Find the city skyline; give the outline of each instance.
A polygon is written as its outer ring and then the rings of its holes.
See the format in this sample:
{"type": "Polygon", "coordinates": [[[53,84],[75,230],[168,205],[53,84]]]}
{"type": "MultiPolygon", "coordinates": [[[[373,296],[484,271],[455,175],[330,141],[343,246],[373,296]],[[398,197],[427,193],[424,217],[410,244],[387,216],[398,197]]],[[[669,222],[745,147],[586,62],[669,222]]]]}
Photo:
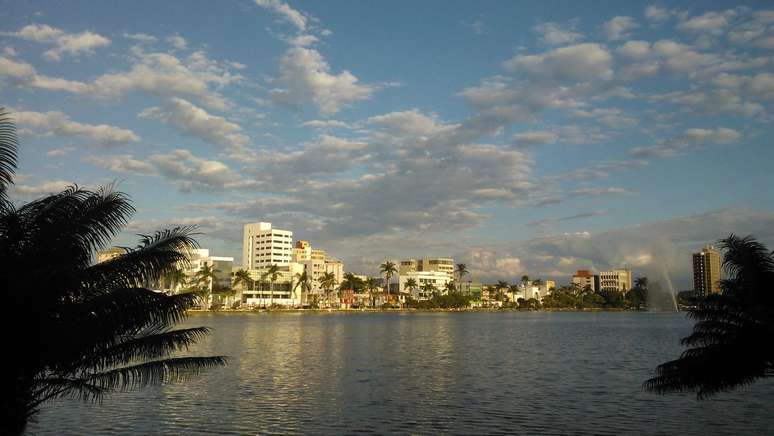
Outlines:
{"type": "Polygon", "coordinates": [[[134,235],[177,224],[198,224],[205,233],[201,244],[240,263],[243,223],[264,220],[294,231],[294,239],[308,240],[337,255],[352,271],[374,271],[381,260],[422,254],[450,256],[487,282],[527,274],[537,277],[569,277],[578,269],[604,270],[625,265],[659,281],[666,270],[679,290],[691,287],[691,253],[731,232],[774,242],[774,193],[758,188],[774,181],[767,164],[774,160],[774,152],[767,144],[773,87],[774,10],[765,2],[657,2],[650,4],[605,3],[602,13],[568,2],[514,6],[510,3],[401,3],[379,4],[261,0],[217,5],[205,3],[68,4],[22,3],[1,17],[0,96],[16,117],[21,137],[19,173],[11,198],[24,201],[73,183],[92,186],[113,182],[135,200],[137,215],[117,245],[135,240],[134,235]]]}

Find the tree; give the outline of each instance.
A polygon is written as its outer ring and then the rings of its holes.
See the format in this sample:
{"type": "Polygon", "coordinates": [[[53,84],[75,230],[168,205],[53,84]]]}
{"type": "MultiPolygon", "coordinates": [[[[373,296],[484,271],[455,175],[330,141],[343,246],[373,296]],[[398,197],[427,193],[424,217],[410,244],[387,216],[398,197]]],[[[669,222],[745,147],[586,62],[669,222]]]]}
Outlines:
{"type": "Polygon", "coordinates": [[[646,389],[660,393],[679,391],[695,391],[700,400],[720,392],[750,384],[759,379],[774,376],[774,347],[771,342],[774,335],[774,292],[771,288],[774,281],[774,255],[763,245],[750,236],[742,238],[732,235],[720,242],[720,247],[725,251],[723,265],[728,277],[720,282],[721,294],[712,294],[697,302],[697,306],[689,309],[689,316],[696,320],[692,334],[682,339],[681,344],[688,347],[679,358],[659,365],[656,370],[656,376],[646,381],[644,385],[646,389]]]}
{"type": "Polygon", "coordinates": [[[447,282],[445,288],[445,290],[447,293],[451,292],[455,292],[457,288],[457,286],[453,279],[452,281],[447,282]]]}
{"type": "Polygon", "coordinates": [[[0,287],[11,310],[2,317],[2,331],[6,332],[6,350],[10,351],[1,375],[0,434],[20,434],[44,402],[57,398],[78,398],[90,401],[97,400],[114,391],[126,391],[147,386],[190,379],[204,369],[225,364],[224,356],[196,357],[168,357],[173,353],[185,349],[207,334],[206,327],[171,329],[199,299],[192,293],[168,295],[142,287],[148,281],[157,281],[179,265],[187,265],[189,252],[197,246],[193,227],[179,227],[142,236],[137,247],[125,249],[125,254],[98,264],[91,264],[95,251],[105,248],[127,223],[135,210],[125,195],[108,187],[90,191],[73,186],[58,193],[16,207],[6,193],[16,166],[17,143],[14,126],[7,113],[0,109],[0,269],[0,287]]]}
{"type": "Polygon", "coordinates": [[[240,268],[239,270],[233,273],[232,280],[232,287],[236,287],[238,286],[243,290],[240,294],[240,303],[244,296],[244,292],[245,288],[249,289],[254,290],[255,283],[250,274],[247,270],[240,268]]]}
{"type": "Polygon", "coordinates": [[[328,305],[330,305],[330,294],[332,290],[336,285],[336,278],[334,272],[325,272],[319,281],[321,287],[325,290],[326,298],[328,305]]]}
{"type": "Polygon", "coordinates": [[[501,280],[499,280],[495,286],[495,291],[496,293],[499,297],[498,301],[502,301],[504,289],[509,289],[509,285],[507,281],[501,280]]]}
{"type": "Polygon", "coordinates": [[[187,282],[187,276],[183,269],[179,268],[174,268],[170,271],[164,275],[164,279],[169,286],[170,290],[172,293],[176,292],[178,284],[184,286],[187,282]]]}
{"type": "Polygon", "coordinates": [[[417,289],[418,287],[417,281],[413,277],[407,279],[404,285],[405,288],[409,290],[409,292],[413,294],[413,291],[417,289]]]}
{"type": "Polygon", "coordinates": [[[391,261],[387,260],[380,265],[380,273],[385,276],[385,285],[384,289],[385,295],[390,295],[390,289],[389,289],[391,277],[398,272],[396,265],[391,261]]]}
{"type": "Polygon", "coordinates": [[[434,297],[435,297],[437,293],[437,289],[435,285],[432,283],[428,282],[421,286],[421,288],[426,298],[428,294],[434,297]]]}
{"type": "MultiPolygon", "coordinates": [[[[294,293],[300,287],[302,297],[305,292],[308,293],[312,290],[312,284],[309,276],[308,275],[306,269],[301,273],[296,273],[295,277],[296,281],[295,286],[294,284],[293,289],[294,293]]],[[[312,306],[317,306],[317,302],[316,300],[312,306]]]]}
{"type": "Polygon", "coordinates": [[[465,263],[460,263],[456,265],[455,269],[455,273],[457,274],[459,282],[460,290],[461,291],[462,291],[461,286],[462,288],[463,279],[464,275],[468,274],[469,272],[465,263]]]}
{"type": "Polygon", "coordinates": [[[527,286],[530,282],[529,276],[528,275],[524,275],[521,277],[521,281],[524,286],[527,286]]]}
{"type": "Polygon", "coordinates": [[[279,276],[279,267],[276,265],[270,265],[267,269],[261,276],[262,280],[266,280],[267,277],[270,282],[270,307],[273,306],[274,284],[277,280],[279,276]]]}
{"type": "Polygon", "coordinates": [[[373,277],[369,277],[365,282],[365,287],[371,298],[372,303],[372,307],[376,307],[376,293],[380,287],[377,283],[377,279],[373,277]]]}
{"type": "Polygon", "coordinates": [[[210,295],[214,289],[216,281],[218,278],[217,274],[221,271],[216,269],[211,265],[205,264],[194,274],[194,282],[204,298],[205,305],[208,300],[210,295]]]}

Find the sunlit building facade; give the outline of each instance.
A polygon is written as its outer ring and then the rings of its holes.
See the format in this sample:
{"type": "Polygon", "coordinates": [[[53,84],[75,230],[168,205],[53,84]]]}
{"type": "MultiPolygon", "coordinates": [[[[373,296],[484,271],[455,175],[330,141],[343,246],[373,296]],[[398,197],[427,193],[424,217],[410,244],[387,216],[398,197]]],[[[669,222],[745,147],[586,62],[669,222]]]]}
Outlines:
{"type": "Polygon", "coordinates": [[[705,296],[714,293],[720,293],[720,288],[719,283],[722,278],[721,259],[720,253],[711,245],[707,245],[699,252],[693,254],[693,273],[694,291],[699,294],[705,296]]]}
{"type": "Polygon", "coordinates": [[[245,269],[251,270],[256,269],[262,269],[271,265],[286,266],[292,261],[293,247],[293,232],[291,231],[273,228],[271,223],[265,222],[252,223],[245,224],[243,234],[243,262],[245,269]]]}

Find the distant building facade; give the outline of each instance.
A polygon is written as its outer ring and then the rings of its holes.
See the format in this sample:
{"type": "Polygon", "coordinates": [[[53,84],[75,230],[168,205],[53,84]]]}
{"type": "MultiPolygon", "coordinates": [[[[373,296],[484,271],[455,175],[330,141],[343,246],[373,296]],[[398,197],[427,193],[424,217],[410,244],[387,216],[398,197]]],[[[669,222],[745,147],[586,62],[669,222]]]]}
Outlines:
{"type": "Polygon", "coordinates": [[[598,279],[599,290],[610,291],[617,291],[625,293],[629,291],[632,287],[632,274],[630,269],[614,269],[612,270],[599,272],[598,279]]]}
{"type": "Polygon", "coordinates": [[[589,270],[578,270],[572,278],[572,284],[578,285],[582,289],[589,287],[592,292],[596,292],[600,288],[599,280],[599,276],[591,273],[589,270]]]}
{"type": "Polygon", "coordinates": [[[720,288],[719,283],[722,278],[721,259],[720,253],[711,245],[707,245],[700,252],[692,254],[693,262],[693,273],[694,291],[699,294],[705,296],[714,293],[720,293],[720,288]]]}
{"type": "Polygon", "coordinates": [[[291,262],[293,251],[293,232],[291,231],[273,228],[271,223],[265,222],[252,223],[245,224],[243,234],[243,264],[246,270],[261,269],[266,268],[271,265],[286,266],[291,262]]]}

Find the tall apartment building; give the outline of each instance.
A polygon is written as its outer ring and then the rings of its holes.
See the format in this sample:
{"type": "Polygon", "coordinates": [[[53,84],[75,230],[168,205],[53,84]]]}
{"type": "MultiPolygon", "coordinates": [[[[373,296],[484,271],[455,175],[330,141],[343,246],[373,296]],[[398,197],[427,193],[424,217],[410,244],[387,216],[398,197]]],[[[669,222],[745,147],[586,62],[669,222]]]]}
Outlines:
{"type": "Polygon", "coordinates": [[[452,258],[438,257],[425,257],[420,259],[413,259],[415,258],[401,260],[398,266],[399,274],[403,275],[409,272],[427,272],[432,271],[446,273],[451,279],[454,275],[454,262],[452,258]]]}
{"type": "Polygon", "coordinates": [[[273,228],[271,223],[263,222],[245,224],[243,236],[243,264],[245,269],[251,270],[268,268],[270,265],[287,266],[291,262],[293,252],[292,231],[282,230],[273,228]]]}
{"type": "Polygon", "coordinates": [[[599,290],[626,292],[632,288],[632,274],[630,270],[626,269],[615,269],[608,271],[603,271],[599,273],[599,290]]]}
{"type": "Polygon", "coordinates": [[[578,270],[572,278],[572,283],[578,285],[582,290],[588,286],[592,292],[596,292],[599,288],[599,276],[593,274],[588,270],[578,270]]]}
{"type": "Polygon", "coordinates": [[[336,279],[336,283],[340,283],[343,279],[343,263],[337,259],[329,258],[325,250],[315,249],[307,241],[298,240],[293,249],[292,262],[301,264],[312,281],[314,291],[319,291],[321,288],[319,281],[323,275],[327,272],[333,273],[336,279]]]}
{"type": "Polygon", "coordinates": [[[722,278],[721,259],[720,254],[712,245],[706,245],[700,252],[692,254],[693,260],[693,271],[694,291],[705,296],[711,293],[720,293],[720,289],[719,282],[722,278]]]}

